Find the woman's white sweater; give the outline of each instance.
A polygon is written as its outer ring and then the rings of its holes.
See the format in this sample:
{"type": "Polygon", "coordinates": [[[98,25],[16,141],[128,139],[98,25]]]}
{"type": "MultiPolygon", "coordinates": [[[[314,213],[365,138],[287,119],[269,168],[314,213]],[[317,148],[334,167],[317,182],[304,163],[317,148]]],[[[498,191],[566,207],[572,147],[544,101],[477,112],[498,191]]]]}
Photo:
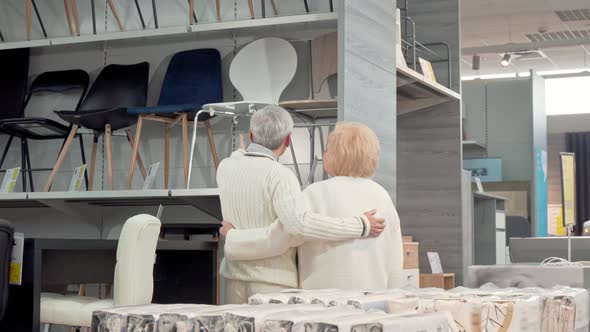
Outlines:
{"type": "Polygon", "coordinates": [[[364,178],[337,177],[313,184],[304,190],[304,195],[311,210],[316,213],[336,217],[345,217],[356,216],[368,210],[377,209],[377,213],[386,219],[385,232],[376,238],[367,238],[344,241],[330,241],[311,239],[300,236],[294,236],[288,233],[279,221],[266,228],[254,229],[241,231],[231,230],[226,238],[225,249],[226,258],[233,260],[247,260],[264,258],[280,255],[292,246],[298,246],[298,265],[299,287],[306,289],[335,288],[349,290],[380,289],[400,287],[402,281],[403,253],[399,217],[387,191],[374,181],[364,178]]]}

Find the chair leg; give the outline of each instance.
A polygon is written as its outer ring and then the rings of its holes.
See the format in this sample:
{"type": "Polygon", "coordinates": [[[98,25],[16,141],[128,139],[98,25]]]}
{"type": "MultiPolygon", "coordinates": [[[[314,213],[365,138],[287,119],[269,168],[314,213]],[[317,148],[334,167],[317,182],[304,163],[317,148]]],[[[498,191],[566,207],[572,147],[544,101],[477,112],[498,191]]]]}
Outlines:
{"type": "Polygon", "coordinates": [[[93,139],[92,152],[91,157],[91,161],[89,170],[88,175],[89,173],[88,191],[93,191],[94,176],[96,163],[97,153],[98,140],[98,136],[95,132],[93,139]]]}
{"type": "Polygon", "coordinates": [[[1,168],[5,160],[10,147],[12,142],[14,138],[15,137],[11,135],[8,140],[7,142],[1,158],[0,159],[0,168],[1,168]]]}
{"type": "Polygon", "coordinates": [[[222,0],[216,0],[216,8],[217,20],[220,21],[221,21],[221,5],[220,1],[222,0]]]}
{"type": "Polygon", "coordinates": [[[112,294],[112,284],[106,284],[105,287],[105,298],[111,298],[112,294]]]}
{"type": "Polygon", "coordinates": [[[32,0],[26,0],[26,30],[27,40],[30,41],[31,39],[31,12],[32,0]]]}
{"type": "Polygon", "coordinates": [[[73,29],[69,6],[68,1],[70,0],[64,0],[64,9],[65,9],[68,26],[70,33],[70,35],[73,35],[73,29]]]}
{"type": "Polygon", "coordinates": [[[29,150],[28,141],[26,138],[24,141],[26,163],[28,171],[30,192],[35,192],[33,179],[32,168],[32,164],[30,158],[30,154],[29,150]]]}
{"type": "MultiPolygon", "coordinates": [[[[78,135],[79,139],[81,155],[81,160],[83,165],[87,164],[86,163],[86,158],[85,154],[84,143],[82,135],[78,135]]],[[[84,175],[86,187],[87,191],[88,189],[88,184],[89,186],[88,177],[88,173],[89,172],[85,171],[84,175]]]]}
{"type": "Polygon", "coordinates": [[[141,137],[141,133],[143,125],[144,116],[140,115],[136,126],[136,130],[135,139],[133,143],[131,160],[129,172],[128,171],[127,185],[128,189],[131,189],[132,181],[135,168],[135,164],[137,160],[139,144],[141,137]]]}
{"type": "Polygon", "coordinates": [[[69,135],[67,138],[65,143],[54,166],[49,178],[45,186],[44,191],[47,192],[50,190],[52,185],[64,159],[77,133],[78,129],[78,125],[73,125],[69,135]]]}
{"type": "Polygon", "coordinates": [[[304,0],[304,4],[306,12],[307,13],[309,13],[310,12],[308,2],[308,0],[304,0]]]}
{"type": "Polygon", "coordinates": [[[36,16],[38,20],[42,31],[45,38],[47,38],[48,37],[44,24],[42,20],[36,4],[35,1],[36,0],[32,0],[32,4],[33,8],[35,11],[36,16]]]}
{"type": "MultiPolygon", "coordinates": [[[[189,160],[188,162],[189,154],[188,131],[188,113],[183,113],[182,116],[182,130],[183,152],[183,160],[184,180],[185,188],[188,183],[188,174],[189,160]]],[[[197,123],[195,118],[194,124],[196,127],[197,123]]]]}
{"type": "MultiPolygon", "coordinates": [[[[147,172],[143,162],[139,153],[138,151],[137,158],[137,163],[143,178],[145,179],[147,176],[147,172]]],[[[130,128],[129,127],[126,131],[126,135],[129,143],[133,149],[134,146],[134,139],[130,128]]]]}
{"type": "Polygon", "coordinates": [[[194,24],[194,20],[193,16],[194,10],[194,0],[189,0],[189,24],[192,25],[194,24]]]}
{"type": "Polygon", "coordinates": [[[107,0],[108,5],[112,12],[120,29],[120,31],[125,31],[124,27],[120,19],[117,11],[112,1],[113,0],[107,0]]]}
{"type": "Polygon", "coordinates": [[[165,124],[164,135],[165,143],[165,147],[164,173],[164,177],[165,189],[169,189],[169,179],[170,157],[170,128],[168,124],[165,124]]]}
{"type": "Polygon", "coordinates": [[[105,145],[107,152],[107,170],[109,185],[109,190],[114,190],[113,168],[112,165],[112,133],[111,126],[110,124],[106,124],[105,129],[105,145]]]}
{"type": "Polygon", "coordinates": [[[329,0],[330,12],[333,12],[334,11],[333,0],[329,0]]]}
{"type": "Polygon", "coordinates": [[[253,2],[253,0],[248,0],[248,4],[251,17],[251,19],[254,19],[255,17],[253,2]]]}
{"type": "Polygon", "coordinates": [[[154,20],[155,28],[157,29],[159,28],[158,19],[156,3],[156,0],[152,0],[152,7],[154,20]]]}
{"type": "Polygon", "coordinates": [[[22,186],[23,192],[27,192],[27,179],[26,175],[28,170],[27,168],[26,159],[26,152],[25,141],[22,137],[21,140],[21,170],[22,186]]]}
{"type": "Polygon", "coordinates": [[[271,4],[273,9],[274,16],[278,16],[278,11],[275,0],[271,0],[271,4]]]}
{"type": "Polygon", "coordinates": [[[77,5],[77,0],[71,0],[72,2],[72,9],[74,20],[76,31],[76,35],[79,36],[80,36],[80,28],[78,12],[77,5]]]}
{"type": "Polygon", "coordinates": [[[211,125],[209,120],[208,120],[204,122],[204,123],[207,129],[209,143],[214,163],[216,169],[217,169],[219,165],[219,161],[218,154],[216,149],[214,137],[211,125]]]}
{"type": "Polygon", "coordinates": [[[137,0],[135,0],[135,2],[136,8],[140,19],[141,25],[142,23],[142,28],[145,29],[146,27],[145,23],[140,6],[137,0]]]}

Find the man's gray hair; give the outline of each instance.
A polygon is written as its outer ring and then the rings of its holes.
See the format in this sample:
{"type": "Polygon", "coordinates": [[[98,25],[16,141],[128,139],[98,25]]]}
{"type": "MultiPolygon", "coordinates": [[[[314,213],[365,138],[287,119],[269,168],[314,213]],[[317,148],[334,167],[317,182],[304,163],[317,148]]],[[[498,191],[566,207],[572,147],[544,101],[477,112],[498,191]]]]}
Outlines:
{"type": "Polygon", "coordinates": [[[280,106],[268,105],[253,114],[250,121],[250,128],[253,138],[253,143],[261,145],[271,150],[275,150],[281,146],[286,138],[293,131],[293,120],[290,114],[280,106]]]}

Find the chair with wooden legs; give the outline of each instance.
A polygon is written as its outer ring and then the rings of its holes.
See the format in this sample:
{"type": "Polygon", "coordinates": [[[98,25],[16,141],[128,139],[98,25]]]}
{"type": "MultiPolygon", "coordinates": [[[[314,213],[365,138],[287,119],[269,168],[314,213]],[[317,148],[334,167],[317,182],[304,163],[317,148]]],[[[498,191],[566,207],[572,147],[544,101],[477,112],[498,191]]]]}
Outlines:
{"type": "Polygon", "coordinates": [[[182,128],[182,142],[184,181],[185,187],[188,179],[188,153],[189,149],[188,136],[188,129],[190,124],[207,128],[210,148],[215,168],[219,163],[211,126],[209,122],[211,116],[203,113],[199,118],[195,119],[196,112],[202,109],[203,104],[223,101],[221,60],[220,53],[215,49],[197,49],[176,53],[171,59],[166,72],[157,106],[147,107],[135,107],[127,109],[129,113],[139,117],[136,129],[135,144],[133,148],[131,164],[127,180],[127,188],[131,188],[137,155],[141,138],[141,133],[144,120],[157,121],[164,124],[164,141],[165,145],[164,168],[164,177],[165,187],[169,188],[170,152],[170,129],[179,123],[182,128]]]}
{"type": "MultiPolygon", "coordinates": [[[[26,104],[33,103],[38,98],[48,98],[49,103],[65,98],[71,98],[76,101],[75,108],[79,107],[88,87],[89,77],[84,70],[67,70],[63,71],[45,72],[36,77],[31,85],[20,117],[9,118],[0,120],[0,132],[11,135],[6,145],[5,152],[9,148],[13,138],[21,139],[21,159],[24,160],[21,171],[23,178],[23,192],[27,189],[26,173],[28,173],[30,182],[29,187],[31,193],[35,191],[33,182],[32,171],[48,171],[52,168],[32,168],[30,158],[28,141],[66,140],[71,128],[61,122],[46,117],[25,117],[26,104]]],[[[85,159],[83,139],[81,135],[78,135],[81,150],[82,164],[86,163],[85,159]]],[[[1,167],[7,155],[3,154],[0,163],[1,167]]]]}
{"type": "MultiPolygon", "coordinates": [[[[133,139],[129,127],[137,123],[137,116],[127,114],[127,107],[145,106],[147,98],[149,67],[147,62],[131,65],[109,65],[104,68],[93,84],[78,111],[55,111],[61,118],[72,125],[72,128],[46,184],[45,191],[49,191],[62,164],[74,138],[79,128],[83,127],[94,131],[94,137],[89,175],[88,190],[92,190],[96,160],[98,139],[100,135],[105,135],[105,148],[107,156],[108,188],[114,190],[114,182],[112,164],[112,132],[118,130],[125,129],[129,143],[133,146],[133,139]]],[[[142,174],[146,175],[143,164],[139,163],[142,174]]]]}

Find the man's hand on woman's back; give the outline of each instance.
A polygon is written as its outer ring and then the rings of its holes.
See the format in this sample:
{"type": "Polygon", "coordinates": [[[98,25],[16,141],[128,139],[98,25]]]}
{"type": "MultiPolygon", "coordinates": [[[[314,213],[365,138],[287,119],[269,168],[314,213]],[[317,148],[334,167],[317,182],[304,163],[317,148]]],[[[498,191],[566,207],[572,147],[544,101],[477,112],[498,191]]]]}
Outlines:
{"type": "Polygon", "coordinates": [[[373,209],[375,210],[368,211],[364,213],[365,217],[368,219],[370,227],[370,231],[368,237],[376,237],[380,235],[384,230],[385,226],[385,219],[381,217],[377,217],[376,214],[377,210],[373,209]]]}

